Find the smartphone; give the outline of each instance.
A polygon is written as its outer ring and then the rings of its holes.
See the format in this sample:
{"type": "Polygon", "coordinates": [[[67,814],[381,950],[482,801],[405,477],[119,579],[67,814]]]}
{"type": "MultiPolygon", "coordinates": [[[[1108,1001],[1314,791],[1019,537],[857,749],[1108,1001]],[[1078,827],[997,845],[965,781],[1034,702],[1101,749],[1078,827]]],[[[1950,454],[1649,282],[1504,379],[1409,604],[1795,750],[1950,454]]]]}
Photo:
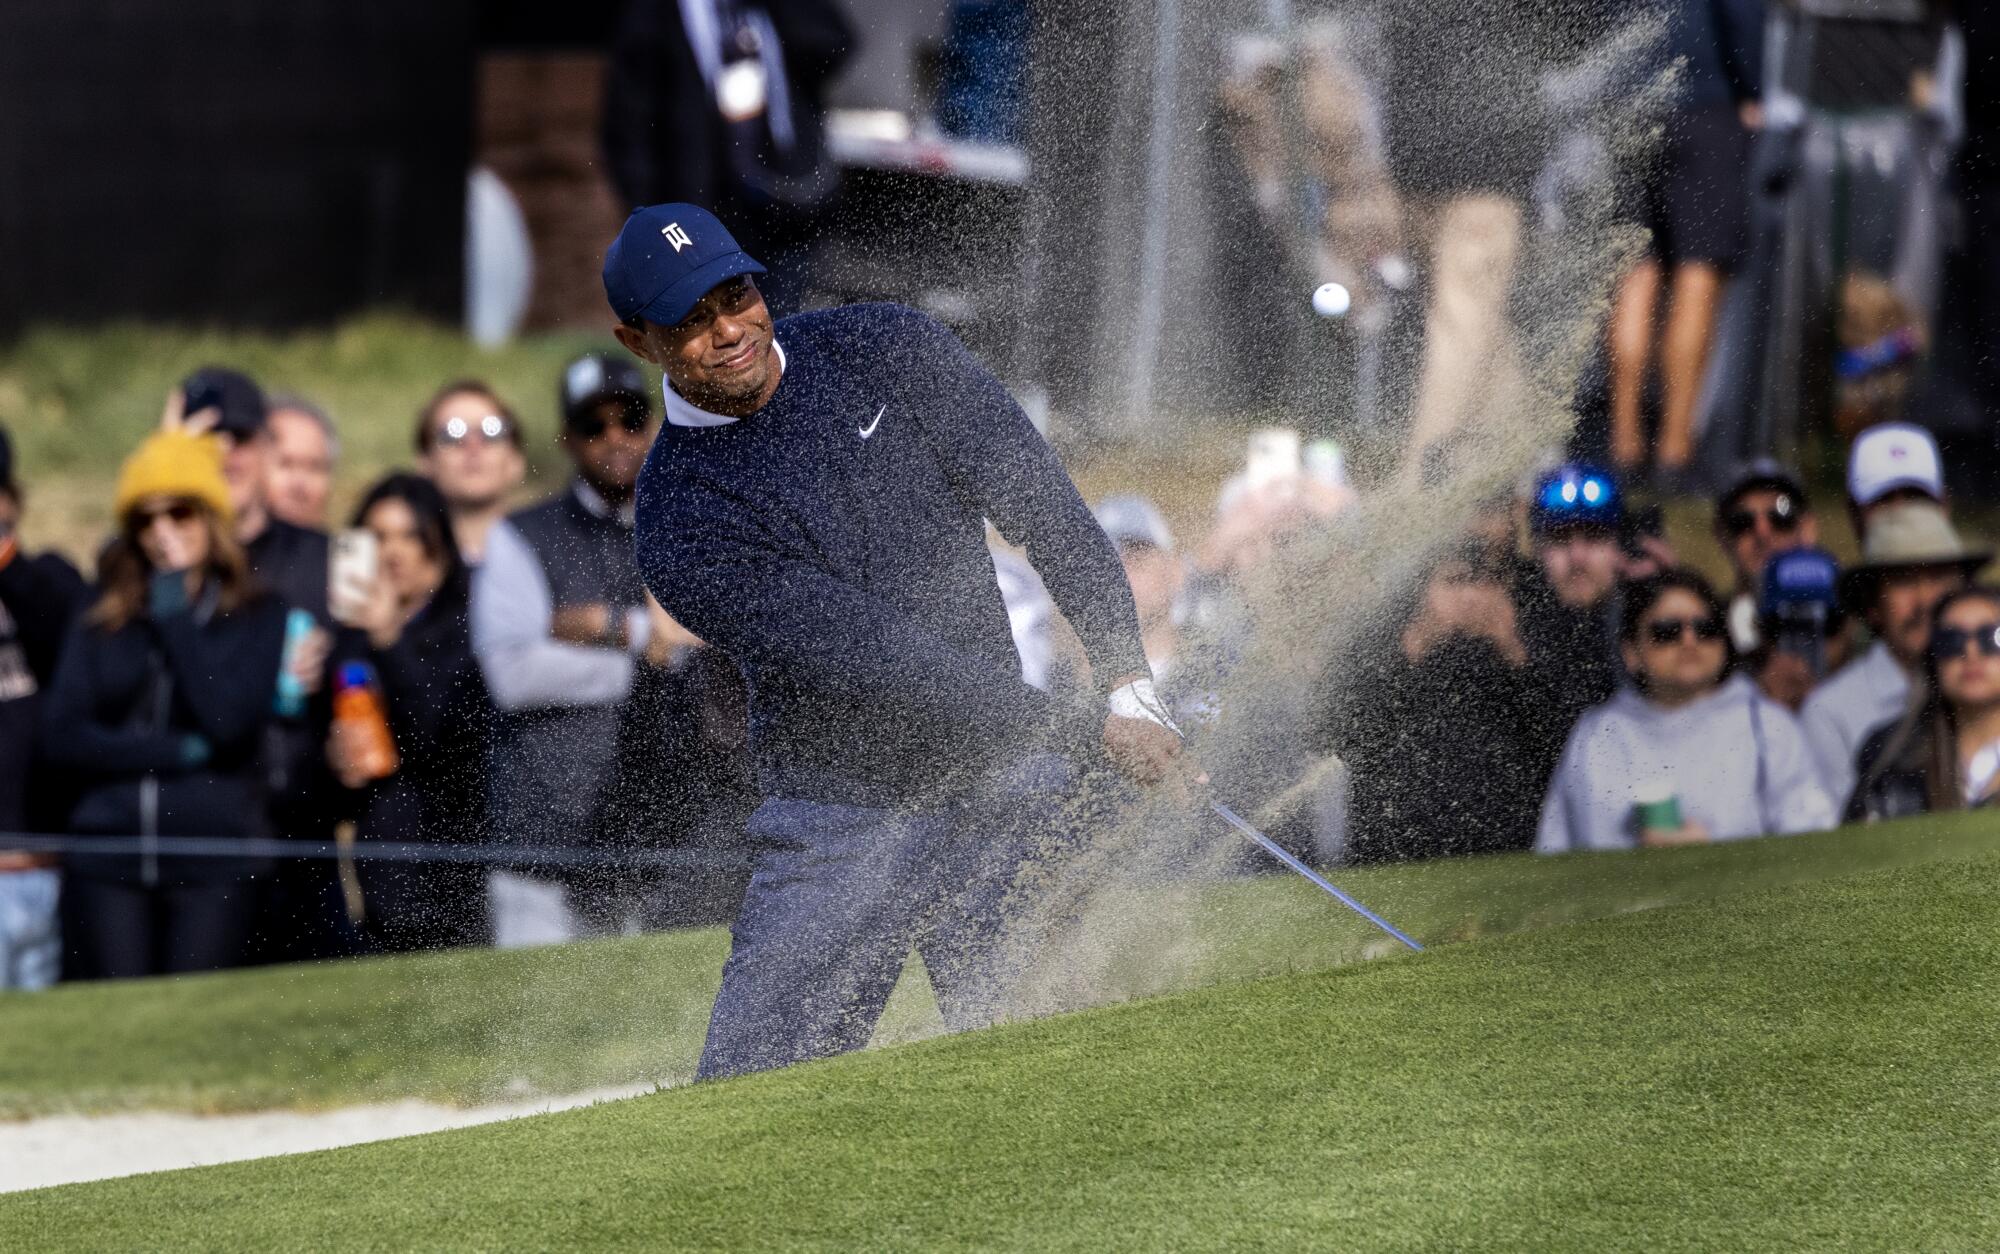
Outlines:
{"type": "Polygon", "coordinates": [[[1302,472],[1302,449],[1299,432],[1286,428],[1268,428],[1252,433],[1248,439],[1246,462],[1246,484],[1250,490],[1255,491],[1271,484],[1298,478],[1302,472]]]}
{"type": "Polygon", "coordinates": [[[1643,538],[1660,539],[1664,534],[1664,514],[1661,506],[1653,505],[1626,516],[1620,535],[1621,545],[1628,556],[1635,559],[1641,559],[1648,556],[1640,542],[1643,538]]]}
{"type": "Polygon", "coordinates": [[[336,532],[331,538],[328,590],[329,607],[334,617],[345,622],[355,619],[370,595],[379,570],[379,547],[374,533],[364,528],[350,528],[336,532]]]}

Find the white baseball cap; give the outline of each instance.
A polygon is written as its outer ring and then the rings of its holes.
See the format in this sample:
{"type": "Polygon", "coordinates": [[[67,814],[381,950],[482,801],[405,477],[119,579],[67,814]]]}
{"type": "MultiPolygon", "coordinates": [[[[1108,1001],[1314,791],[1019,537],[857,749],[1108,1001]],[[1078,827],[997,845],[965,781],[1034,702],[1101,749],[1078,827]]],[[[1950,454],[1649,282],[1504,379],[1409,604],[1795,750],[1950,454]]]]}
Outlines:
{"type": "Polygon", "coordinates": [[[1886,423],[1867,428],[1857,436],[1850,451],[1847,477],[1848,495],[1854,504],[1865,508],[1895,490],[1911,487],[1940,502],[1944,500],[1944,486],[1939,449],[1933,436],[1926,429],[1907,423],[1886,423]]]}

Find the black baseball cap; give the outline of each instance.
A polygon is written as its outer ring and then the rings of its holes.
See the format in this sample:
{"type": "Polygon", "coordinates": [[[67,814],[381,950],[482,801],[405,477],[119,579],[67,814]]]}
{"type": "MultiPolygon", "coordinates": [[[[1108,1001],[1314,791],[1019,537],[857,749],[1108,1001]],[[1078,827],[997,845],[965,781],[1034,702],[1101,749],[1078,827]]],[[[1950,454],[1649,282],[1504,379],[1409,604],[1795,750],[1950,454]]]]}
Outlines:
{"type": "Polygon", "coordinates": [[[1758,458],[1739,466],[1729,479],[1717,502],[1717,517],[1725,515],[1740,501],[1741,497],[1754,490],[1767,489],[1785,493],[1796,499],[1799,506],[1810,509],[1810,502],[1799,476],[1781,463],[1771,458],[1758,458]]]}
{"type": "Polygon", "coordinates": [[[573,426],[590,416],[603,401],[615,399],[642,413],[651,414],[652,394],[645,376],[630,359],[622,354],[596,353],[575,359],[564,369],[559,386],[559,406],[565,426],[573,426]]]}
{"type": "Polygon", "coordinates": [[[712,213],[696,205],[679,202],[640,208],[632,213],[605,255],[602,277],[608,301],[621,322],[631,323],[641,318],[664,327],[679,323],[709,291],[734,276],[766,273],[763,266],[741,249],[734,237],[712,213]]]}
{"type": "Polygon", "coordinates": [[[221,414],[214,430],[240,440],[260,434],[265,426],[268,412],[266,398],[257,384],[246,374],[226,367],[204,366],[188,376],[182,383],[186,413],[191,414],[203,409],[216,408],[221,414]]]}

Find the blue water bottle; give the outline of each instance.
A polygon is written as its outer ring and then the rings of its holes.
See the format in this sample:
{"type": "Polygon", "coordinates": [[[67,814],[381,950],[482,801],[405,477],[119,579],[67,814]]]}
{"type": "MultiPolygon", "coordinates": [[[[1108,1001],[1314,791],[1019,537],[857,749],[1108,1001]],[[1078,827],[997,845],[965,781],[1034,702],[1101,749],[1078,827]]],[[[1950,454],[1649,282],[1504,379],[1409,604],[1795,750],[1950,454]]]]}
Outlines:
{"type": "Polygon", "coordinates": [[[292,669],[298,651],[317,624],[309,612],[295,608],[288,612],[274,703],[274,712],[282,718],[295,719],[304,715],[307,693],[292,669]]]}

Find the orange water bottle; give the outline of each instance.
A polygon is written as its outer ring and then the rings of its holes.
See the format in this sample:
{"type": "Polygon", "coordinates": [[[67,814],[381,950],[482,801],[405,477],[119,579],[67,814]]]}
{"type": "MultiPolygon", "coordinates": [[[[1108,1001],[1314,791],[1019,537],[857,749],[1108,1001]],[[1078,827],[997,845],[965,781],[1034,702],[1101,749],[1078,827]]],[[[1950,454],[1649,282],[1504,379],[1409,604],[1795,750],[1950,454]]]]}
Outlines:
{"type": "Polygon", "coordinates": [[[333,722],[352,747],[355,762],[370,780],[385,778],[398,770],[399,761],[383,703],[372,668],[364,661],[342,663],[337,672],[333,700],[333,722]]]}

